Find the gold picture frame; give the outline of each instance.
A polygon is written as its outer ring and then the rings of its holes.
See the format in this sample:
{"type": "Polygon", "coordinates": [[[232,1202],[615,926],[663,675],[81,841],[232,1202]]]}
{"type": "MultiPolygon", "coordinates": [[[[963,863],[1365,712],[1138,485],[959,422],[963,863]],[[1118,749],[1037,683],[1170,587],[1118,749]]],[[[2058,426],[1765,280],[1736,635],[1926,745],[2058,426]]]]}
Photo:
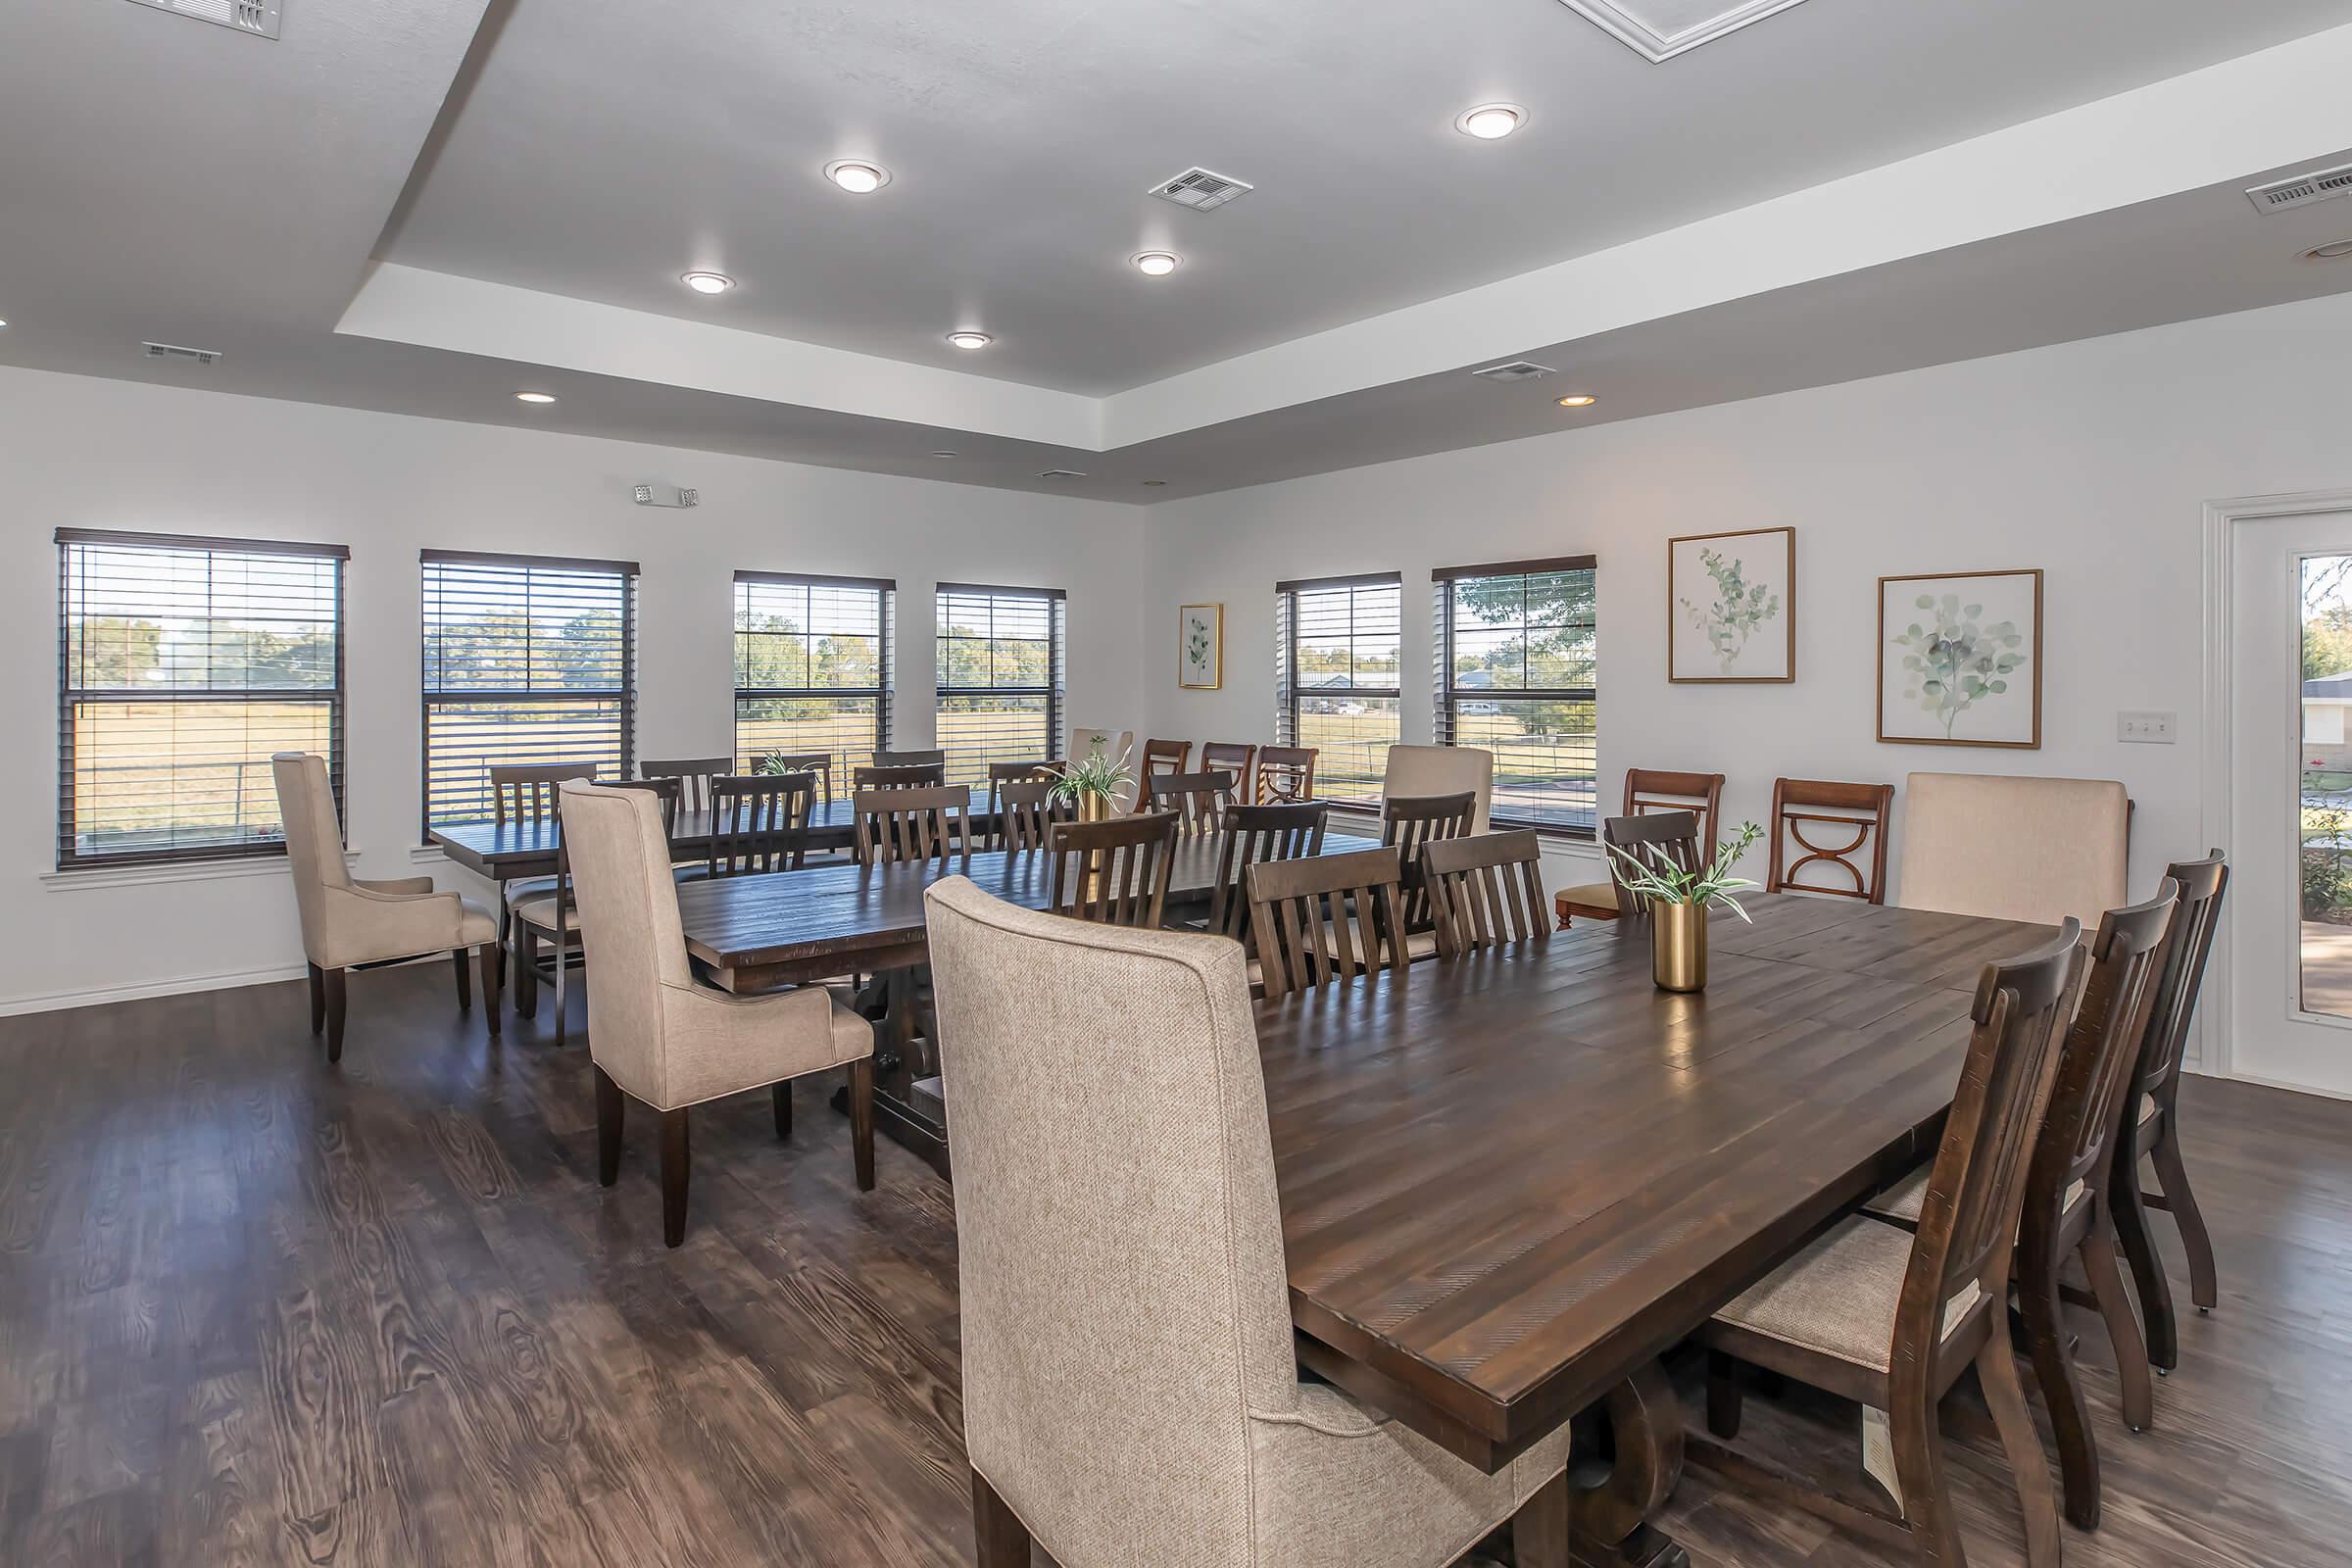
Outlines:
{"type": "Polygon", "coordinates": [[[1222,684],[1222,603],[1179,606],[1179,689],[1198,690],[1218,690],[1222,684]]]}

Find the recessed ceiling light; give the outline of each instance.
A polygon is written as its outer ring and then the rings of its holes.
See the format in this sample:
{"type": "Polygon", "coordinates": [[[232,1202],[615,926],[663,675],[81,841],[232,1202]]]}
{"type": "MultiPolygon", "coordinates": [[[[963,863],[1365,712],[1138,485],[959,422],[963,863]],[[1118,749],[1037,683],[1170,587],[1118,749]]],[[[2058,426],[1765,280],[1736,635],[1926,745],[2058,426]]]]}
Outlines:
{"type": "Polygon", "coordinates": [[[695,270],[682,274],[681,280],[693,290],[708,295],[723,294],[735,287],[735,281],[725,274],[708,270],[695,270]]]}
{"type": "Polygon", "coordinates": [[[6,327],[8,323],[5,319],[0,319],[0,328],[6,327]]]}
{"type": "Polygon", "coordinates": [[[929,456],[935,459],[953,459],[957,455],[954,450],[942,450],[930,451],[929,456]]]}
{"type": "Polygon", "coordinates": [[[1164,276],[1174,271],[1180,264],[1180,260],[1174,253],[1163,251],[1147,251],[1132,258],[1132,266],[1149,276],[1164,276]]]}
{"type": "Polygon", "coordinates": [[[825,175],[839,187],[854,194],[866,194],[874,192],[891,181],[890,172],[876,164],[855,160],[838,160],[825,166],[825,175]]]}
{"type": "Polygon", "coordinates": [[[959,330],[949,333],[947,339],[952,345],[964,350],[978,350],[988,346],[994,341],[991,336],[983,332],[968,330],[959,330]]]}
{"type": "Polygon", "coordinates": [[[1562,397],[1556,400],[1558,405],[1565,408],[1583,408],[1592,406],[1598,401],[1594,395],[1577,394],[1562,397]]]}
{"type": "Polygon", "coordinates": [[[1454,122],[1456,129],[1475,138],[1490,140],[1505,137],[1522,127],[1530,117],[1523,107],[1503,102],[1477,106],[1462,113],[1454,122]]]}
{"type": "Polygon", "coordinates": [[[521,391],[514,394],[517,400],[526,404],[541,405],[554,404],[557,400],[555,395],[539,391],[521,391]]]}
{"type": "Polygon", "coordinates": [[[2316,247],[2303,253],[2303,259],[2315,261],[2328,261],[2352,258],[2352,240],[2344,240],[2316,247]]]}
{"type": "Polygon", "coordinates": [[[1168,483],[1163,479],[1148,479],[1140,482],[1146,487],[1163,487],[1168,483]]]}

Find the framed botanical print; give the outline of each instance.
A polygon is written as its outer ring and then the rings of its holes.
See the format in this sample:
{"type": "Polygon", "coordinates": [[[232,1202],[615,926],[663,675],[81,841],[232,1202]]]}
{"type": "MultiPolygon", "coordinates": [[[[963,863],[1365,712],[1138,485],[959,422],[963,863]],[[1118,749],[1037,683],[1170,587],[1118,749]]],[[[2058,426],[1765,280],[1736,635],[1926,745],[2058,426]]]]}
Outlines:
{"type": "Polygon", "coordinates": [[[1201,604],[1180,606],[1179,628],[1179,688],[1215,690],[1221,687],[1222,631],[1222,604],[1201,604]]]}
{"type": "Polygon", "coordinates": [[[2042,643],[2042,573],[2040,569],[1890,576],[1880,578],[1878,737],[1881,742],[2035,749],[2040,745],[2042,643]]]}
{"type": "Polygon", "coordinates": [[[1678,683],[1785,683],[1794,681],[1794,527],[1779,527],[1669,539],[1669,680],[1678,683]]]}

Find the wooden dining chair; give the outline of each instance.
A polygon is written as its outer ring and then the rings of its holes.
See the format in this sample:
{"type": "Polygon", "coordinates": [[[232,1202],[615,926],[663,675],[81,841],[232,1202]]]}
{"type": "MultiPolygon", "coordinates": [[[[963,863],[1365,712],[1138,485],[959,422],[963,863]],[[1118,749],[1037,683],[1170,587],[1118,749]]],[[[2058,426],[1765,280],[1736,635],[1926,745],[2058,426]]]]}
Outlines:
{"type": "Polygon", "coordinates": [[[1942,1398],[1974,1364],[2019,1494],[2029,1568],[2057,1568],[2061,1547],[2057,1501],[2010,1345],[2006,1306],[2024,1187],[2082,974],[2081,925],[2069,917],[2055,942],[2023,957],[1985,965],[1972,1001],[1972,1037],[1914,1234],[1858,1213],[1839,1221],[1718,1313],[1697,1337],[1710,1352],[1707,1422],[1715,1438],[1729,1444],[1741,1424],[1740,1365],[1759,1366],[1863,1406],[1865,1465],[1897,1504],[1894,1514],[1811,1491],[1775,1466],[1732,1449],[1700,1445],[1705,1463],[1735,1482],[1762,1486],[1879,1544],[1953,1566],[1966,1561],[1937,1418],[1942,1398]]]}
{"type": "MultiPolygon", "coordinates": [[[[2064,1043],[2050,1103],[2028,1170],[2014,1274],[2031,1358],[2056,1439],[2068,1519],[2082,1530],[2096,1530],[2101,1515],[2098,1455],[2062,1305],[2074,1293],[2060,1278],[2068,1263],[2080,1265],[2106,1327],[2117,1366],[2125,1423],[2133,1433],[2148,1429],[2153,1397],[2144,1337],[2124,1281],[2109,1191],[2154,1001],[2179,905],[2179,884],[2166,878],[2148,903],[2106,913],[2090,945],[2088,977],[2064,1043]]],[[[1924,1166],[1863,1208],[1871,1216],[1916,1231],[1925,1207],[1933,1168],[1924,1166]]]]}
{"type": "Polygon", "coordinates": [[[2151,1363],[2166,1377],[2179,1363],[2178,1334],[2171,1290],[2150,1231],[2147,1211],[2152,1208],[2172,1214],[2190,1265],[2191,1300],[2203,1314],[2218,1307],[2218,1273],[2212,1240],[2187,1177],[2179,1143],[2179,1082],[2189,1031],[2218,926],[2230,875],[2226,856],[2217,848],[2202,859],[2171,863],[2166,873],[2180,889],[2173,942],[2156,987],[2149,1025],[2127,1114],[2132,1136],[2120,1142],[2113,1193],[2116,1224],[2140,1300],[2151,1363]],[[2160,1191],[2147,1193],[2138,1180],[2143,1159],[2152,1166],[2160,1191]]]}
{"type": "Polygon", "coordinates": [[[1225,771],[1232,774],[1235,781],[1232,798],[1236,803],[1254,800],[1254,765],[1258,748],[1253,744],[1206,742],[1201,746],[1201,768],[1205,771],[1225,771]]]}
{"type": "Polygon", "coordinates": [[[1552,923],[1546,912],[1541,879],[1541,839],[1533,829],[1443,838],[1426,844],[1420,856],[1440,955],[1449,959],[1507,943],[1548,940],[1552,923]]]}
{"type": "MultiPolygon", "coordinates": [[[[1719,847],[1720,802],[1725,779],[1723,774],[1634,768],[1626,772],[1622,815],[1632,817],[1664,812],[1689,811],[1696,815],[1709,860],[1719,847]]],[[[1567,929],[1575,918],[1606,920],[1618,918],[1621,911],[1616,901],[1616,879],[1613,865],[1609,880],[1562,888],[1554,898],[1560,928],[1567,929]]]]}
{"type": "Polygon", "coordinates": [[[1771,814],[1771,851],[1765,891],[1809,893],[1885,904],[1888,844],[1893,786],[1782,778],[1776,780],[1771,814]]]}
{"type": "Polygon", "coordinates": [[[784,774],[808,773],[816,776],[815,804],[828,804],[833,798],[832,782],[835,759],[831,753],[813,753],[792,754],[776,752],[762,754],[759,760],[761,771],[784,774]]]}
{"type": "Polygon", "coordinates": [[[914,763],[858,765],[852,772],[852,797],[878,790],[937,788],[944,784],[944,763],[919,761],[914,763]]]}
{"type": "Polygon", "coordinates": [[[1319,748],[1267,746],[1260,749],[1257,761],[1256,803],[1263,805],[1303,803],[1314,799],[1314,777],[1319,748]]]}
{"type": "Polygon", "coordinates": [[[1647,866],[1694,872],[1703,864],[1698,839],[1699,819],[1694,811],[1670,811],[1609,818],[1602,824],[1601,837],[1610,869],[1612,894],[1622,917],[1645,927],[1651,918],[1649,901],[1626,887],[1629,868],[1614,851],[1623,852],[1647,866]]]}
{"type": "Polygon", "coordinates": [[[909,750],[877,750],[872,755],[872,765],[883,768],[929,766],[944,770],[947,760],[946,750],[939,748],[909,750]]]}
{"type": "MultiPolygon", "coordinates": [[[[575,960],[585,958],[567,844],[559,837],[556,874],[549,889],[517,903],[514,909],[516,949],[514,1000],[517,1016],[535,1019],[543,960],[547,966],[543,977],[554,987],[555,1044],[559,1049],[567,1043],[567,975],[575,960]]],[[[674,841],[685,782],[682,774],[614,781],[609,788],[648,793],[654,797],[665,844],[674,841]]],[[[560,827],[563,796],[559,793],[553,807],[560,827]]]]}
{"type": "Polygon", "coordinates": [[[1157,773],[1146,779],[1146,801],[1152,810],[1167,811],[1175,817],[1179,836],[1191,838],[1215,834],[1223,810],[1233,798],[1234,774],[1220,770],[1188,773],[1157,773]]]}
{"type": "Polygon", "coordinates": [[[1047,849],[1050,829],[1055,824],[1075,819],[1071,804],[1054,797],[1057,781],[1050,777],[1005,779],[999,788],[998,808],[989,841],[989,848],[1012,852],[1032,852],[1047,849]]]}
{"type": "Polygon", "coordinates": [[[1144,744],[1136,773],[1138,790],[1134,810],[1140,813],[1153,809],[1150,786],[1155,777],[1187,773],[1192,747],[1192,742],[1148,739],[1144,744]]]}
{"type": "Polygon", "coordinates": [[[809,819],[818,784],[811,772],[725,776],[714,781],[711,798],[710,846],[705,859],[705,875],[710,879],[799,869],[807,865],[809,819]]]}
{"type": "Polygon", "coordinates": [[[599,770],[595,762],[541,763],[488,764],[487,773],[492,790],[496,824],[537,824],[554,820],[557,792],[563,781],[595,781],[599,770]]]}
{"type": "Polygon", "coordinates": [[[1157,927],[1163,915],[1178,828],[1172,812],[1150,811],[1094,822],[1059,822],[1048,828],[1047,844],[1050,860],[1049,908],[1054,913],[1090,922],[1136,927],[1157,927]]]}
{"type": "Polygon", "coordinates": [[[1453,794],[1387,797],[1382,804],[1382,843],[1396,850],[1402,873],[1400,899],[1407,933],[1432,929],[1431,906],[1421,864],[1421,853],[1427,845],[1472,834],[1479,802],[1474,791],[1453,794]]]}
{"type": "Polygon", "coordinates": [[[967,785],[862,789],[854,798],[858,862],[870,865],[952,858],[965,843],[970,792],[967,785]]]}
{"type": "Polygon", "coordinates": [[[1386,848],[1253,864],[1246,872],[1251,910],[1251,929],[1267,999],[1384,969],[1403,970],[1407,962],[1399,899],[1400,868],[1396,849],[1386,848]]]}
{"type": "Polygon", "coordinates": [[[700,759],[644,760],[638,764],[639,779],[676,778],[681,781],[680,809],[690,812],[707,812],[710,808],[712,779],[736,772],[735,759],[729,757],[700,759]]]}
{"type": "Polygon", "coordinates": [[[1250,901],[1245,879],[1250,865],[1321,855],[1331,807],[1325,802],[1277,805],[1238,805],[1228,808],[1220,825],[1216,877],[1204,930],[1248,943],[1250,934],[1250,901]]]}
{"type": "Polygon", "coordinates": [[[1002,808],[1001,791],[1004,785],[1011,781],[1044,779],[1050,781],[1056,779],[1067,769],[1067,760],[1059,759],[1045,759],[1032,761],[991,762],[987,764],[985,801],[988,814],[993,818],[1002,808]]]}

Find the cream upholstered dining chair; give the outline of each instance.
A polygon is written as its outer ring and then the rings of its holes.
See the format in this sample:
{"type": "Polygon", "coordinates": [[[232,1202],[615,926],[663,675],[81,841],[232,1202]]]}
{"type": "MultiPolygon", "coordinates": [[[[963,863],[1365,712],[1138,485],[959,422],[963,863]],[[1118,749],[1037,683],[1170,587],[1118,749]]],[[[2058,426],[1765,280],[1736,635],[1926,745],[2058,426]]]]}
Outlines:
{"type": "Polygon", "coordinates": [[[2051,925],[2071,916],[2093,928],[2105,910],[2126,906],[2131,803],[2124,785],[2113,780],[1914,772],[1906,780],[1906,814],[1896,902],[1902,906],[2051,925]]]}
{"type": "Polygon", "coordinates": [[[1494,753],[1477,747],[1396,744],[1388,749],[1382,791],[1383,802],[1395,798],[1422,798],[1469,792],[1476,796],[1469,833],[1483,833],[1489,830],[1494,760],[1494,753]]]}
{"type": "Polygon", "coordinates": [[[873,1189],[872,1025],[820,986],[745,998],[698,982],[690,968],[660,805],[650,793],[567,782],[561,786],[566,851],[587,968],[591,1054],[596,1076],[600,1181],[609,1188],[616,1181],[625,1094],[659,1112],[664,1240],[673,1249],[683,1241],[688,1185],[688,1108],[724,1096],[772,1085],[779,1132],[789,1126],[789,1079],[848,1066],[856,1177],[860,1191],[873,1189]]]}
{"type": "MultiPolygon", "coordinates": [[[[1282,1233],[1262,1076],[1239,944],[1225,938],[1083,924],[1014,907],[953,876],[928,891],[928,932],[941,1027],[947,1114],[956,1162],[964,1415],[981,1568],[1026,1565],[1033,1541],[1066,1568],[1441,1568],[1532,1501],[1531,1514],[1565,1503],[1565,1428],[1490,1477],[1326,1385],[1300,1383],[1295,1362],[1282,1233]]],[[[1565,1565],[1565,1540],[1522,1541],[1521,1568],[1565,1565]]]]}
{"type": "Polygon", "coordinates": [[[275,753],[271,760],[308,965],[313,1034],[326,1032],[328,1061],[340,1061],[345,1034],[347,970],[451,951],[461,1007],[471,1007],[466,949],[477,952],[490,1034],[500,1033],[497,924],[486,910],[455,893],[436,892],[430,877],[366,882],[350,875],[324,759],[309,753],[275,753]]]}

